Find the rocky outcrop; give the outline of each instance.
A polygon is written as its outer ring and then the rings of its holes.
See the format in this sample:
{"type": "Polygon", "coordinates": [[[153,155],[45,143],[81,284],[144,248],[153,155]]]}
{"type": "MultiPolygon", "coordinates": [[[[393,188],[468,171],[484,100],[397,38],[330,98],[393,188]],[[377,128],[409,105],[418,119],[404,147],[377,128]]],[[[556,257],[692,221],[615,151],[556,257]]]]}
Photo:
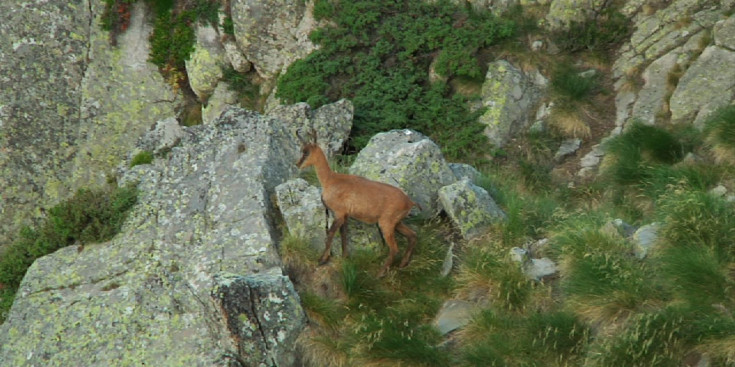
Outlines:
{"type": "Polygon", "coordinates": [[[116,48],[110,45],[109,34],[100,27],[101,0],[74,2],[27,2],[11,0],[0,3],[0,199],[0,246],[32,217],[40,215],[36,208],[50,206],[72,194],[77,188],[105,183],[107,175],[134,145],[136,139],[157,121],[174,115],[175,98],[171,89],[163,80],[155,66],[148,63],[148,38],[151,28],[145,17],[145,4],[134,5],[129,29],[119,36],[116,48]]]}
{"type": "MultiPolygon", "coordinates": [[[[166,366],[183,365],[229,366],[238,365],[288,366],[297,364],[292,343],[305,322],[298,298],[289,280],[281,274],[281,263],[275,247],[276,236],[271,199],[276,186],[295,174],[298,144],[282,120],[239,109],[230,109],[215,124],[188,127],[166,155],[161,155],[150,164],[124,169],[120,183],[139,182],[139,203],[133,210],[121,233],[106,243],[68,247],[37,260],[26,274],[7,319],[0,329],[0,366],[75,365],[82,363],[89,366],[134,365],[166,366]]],[[[147,146],[165,146],[169,143],[152,143],[149,137],[147,146]]]]}
{"type": "Polygon", "coordinates": [[[442,187],[438,192],[438,196],[441,206],[458,229],[464,239],[469,240],[476,238],[484,234],[492,224],[506,219],[506,215],[497,205],[487,191],[480,187],[473,184],[466,178],[453,184],[442,187]]]}
{"type": "Polygon", "coordinates": [[[294,61],[307,55],[316,47],[308,38],[309,33],[318,27],[312,13],[312,2],[297,0],[231,0],[231,10],[234,26],[235,38],[240,49],[244,55],[252,64],[260,76],[266,79],[272,79],[294,61]]]}
{"type": "Polygon", "coordinates": [[[529,118],[532,116],[546,86],[546,80],[537,72],[532,75],[528,75],[505,60],[500,60],[490,64],[482,88],[482,105],[488,110],[478,119],[481,124],[486,125],[485,134],[495,147],[502,147],[514,135],[524,130],[529,124],[529,118]]]}
{"type": "Polygon", "coordinates": [[[194,50],[185,64],[190,87],[197,96],[200,101],[206,101],[214,92],[217,85],[223,74],[221,67],[225,64],[226,56],[225,51],[223,46],[219,39],[219,35],[216,29],[209,25],[196,25],[196,41],[194,50]]]}
{"type": "Polygon", "coordinates": [[[733,74],[730,67],[732,60],[732,50],[717,44],[708,46],[712,39],[727,39],[727,20],[723,21],[723,16],[735,6],[732,2],[723,2],[718,6],[712,6],[711,2],[703,0],[677,0],[653,12],[631,1],[627,9],[634,22],[634,31],[629,40],[621,48],[620,55],[613,65],[613,75],[617,80],[616,85],[617,125],[621,126],[634,119],[653,124],[661,116],[665,116],[670,110],[672,122],[688,122],[699,121],[715,108],[723,105],[723,100],[732,99],[733,74]],[[640,89],[631,88],[639,74],[645,83],[640,89]]]}
{"type": "Polygon", "coordinates": [[[605,0],[552,0],[547,14],[545,19],[547,23],[547,27],[553,30],[563,28],[568,28],[573,22],[583,22],[592,18],[601,11],[606,4],[605,0]]]}
{"type": "Polygon", "coordinates": [[[312,131],[316,133],[318,143],[324,150],[325,154],[329,160],[342,151],[344,145],[349,136],[352,126],[354,108],[351,101],[343,99],[314,110],[306,103],[299,103],[292,105],[283,105],[267,111],[268,115],[290,122],[294,136],[298,135],[307,140],[312,131]]]}

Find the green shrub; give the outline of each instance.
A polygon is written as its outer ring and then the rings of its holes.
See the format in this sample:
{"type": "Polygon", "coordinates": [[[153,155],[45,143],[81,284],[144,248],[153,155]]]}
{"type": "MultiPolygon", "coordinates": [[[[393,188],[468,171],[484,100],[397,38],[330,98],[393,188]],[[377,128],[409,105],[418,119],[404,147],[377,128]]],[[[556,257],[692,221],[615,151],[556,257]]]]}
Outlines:
{"type": "Polygon", "coordinates": [[[484,144],[483,127],[475,121],[482,111],[469,112],[464,97],[454,95],[447,84],[442,82],[430,83],[427,75],[433,54],[438,55],[435,67],[437,73],[453,78],[479,79],[485,75],[475,56],[478,50],[512,34],[512,24],[501,21],[488,12],[477,13],[451,4],[447,1],[428,2],[382,0],[378,1],[359,0],[347,2],[318,1],[319,13],[330,18],[333,24],[313,32],[310,37],[320,48],[305,58],[292,64],[284,75],[279,78],[277,96],[290,103],[306,102],[314,107],[343,97],[353,100],[355,109],[352,145],[360,150],[376,132],[400,128],[412,128],[430,135],[439,142],[448,157],[454,159],[477,152],[477,146],[484,144]]]}
{"type": "Polygon", "coordinates": [[[0,308],[0,323],[4,319],[14,296],[28,267],[38,258],[75,243],[84,244],[109,240],[120,231],[129,211],[137,201],[137,188],[132,185],[120,188],[93,190],[81,189],[71,198],[49,209],[47,219],[39,225],[38,229],[26,228],[21,230],[18,239],[6,249],[0,261],[0,282],[3,286],[1,305],[8,308],[0,308]]]}
{"type": "Polygon", "coordinates": [[[133,166],[144,164],[148,164],[152,163],[154,156],[153,158],[153,153],[149,151],[141,151],[141,152],[135,155],[132,159],[130,163],[130,167],[135,167],[133,166]]]}

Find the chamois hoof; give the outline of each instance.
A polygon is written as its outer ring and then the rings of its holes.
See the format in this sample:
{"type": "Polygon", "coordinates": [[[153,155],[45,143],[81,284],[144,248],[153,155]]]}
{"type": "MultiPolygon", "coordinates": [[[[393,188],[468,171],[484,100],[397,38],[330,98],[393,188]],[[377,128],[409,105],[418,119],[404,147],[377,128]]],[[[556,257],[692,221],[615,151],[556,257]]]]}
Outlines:
{"type": "Polygon", "coordinates": [[[327,258],[325,259],[320,259],[318,263],[319,267],[320,266],[326,265],[329,261],[331,259],[327,258]]]}
{"type": "Polygon", "coordinates": [[[377,278],[382,278],[387,274],[387,270],[388,269],[384,268],[380,270],[377,275],[377,278]]]}

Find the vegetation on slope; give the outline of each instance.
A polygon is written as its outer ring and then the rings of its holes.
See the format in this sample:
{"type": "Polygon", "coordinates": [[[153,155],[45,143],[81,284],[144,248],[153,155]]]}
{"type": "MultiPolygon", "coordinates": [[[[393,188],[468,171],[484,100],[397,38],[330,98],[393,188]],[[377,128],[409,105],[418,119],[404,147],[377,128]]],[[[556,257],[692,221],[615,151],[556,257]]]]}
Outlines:
{"type": "Polygon", "coordinates": [[[38,258],[70,245],[79,245],[107,241],[120,231],[128,212],[137,201],[137,188],[133,186],[116,188],[110,187],[99,189],[81,189],[71,198],[49,209],[45,220],[34,228],[28,227],[21,230],[17,240],[4,250],[0,262],[0,324],[4,321],[15,297],[16,292],[28,268],[38,258]]]}
{"type": "Polygon", "coordinates": [[[466,100],[473,97],[455,93],[452,87],[461,84],[480,84],[484,78],[485,68],[478,59],[479,51],[513,34],[515,24],[486,12],[476,12],[469,8],[458,7],[445,0],[435,2],[378,0],[335,1],[317,0],[315,4],[315,16],[328,18],[331,25],[313,32],[309,38],[321,47],[304,59],[294,62],[279,79],[277,96],[289,103],[306,102],[315,108],[325,103],[344,98],[352,99],[355,109],[352,146],[360,150],[375,133],[398,128],[412,128],[428,134],[439,143],[447,156],[454,159],[472,156],[476,147],[487,143],[477,119],[483,110],[470,111],[466,100]],[[438,77],[430,81],[428,71],[431,67],[438,77]]]}

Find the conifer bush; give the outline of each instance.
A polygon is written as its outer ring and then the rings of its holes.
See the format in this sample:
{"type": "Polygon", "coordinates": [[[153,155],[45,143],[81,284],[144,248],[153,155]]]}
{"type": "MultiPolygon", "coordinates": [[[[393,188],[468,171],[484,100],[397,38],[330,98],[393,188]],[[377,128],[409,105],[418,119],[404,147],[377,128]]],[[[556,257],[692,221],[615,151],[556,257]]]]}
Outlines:
{"type": "Polygon", "coordinates": [[[445,0],[433,2],[379,0],[335,1],[322,0],[315,3],[315,11],[319,17],[328,17],[332,25],[313,31],[309,38],[321,47],[305,58],[294,62],[279,79],[277,96],[289,103],[308,102],[314,109],[325,103],[347,97],[353,101],[355,110],[352,145],[359,150],[374,133],[400,128],[412,128],[430,135],[439,142],[446,155],[455,159],[465,156],[471,156],[478,146],[487,143],[482,134],[483,126],[476,122],[481,111],[468,111],[465,97],[454,95],[448,84],[440,81],[429,82],[429,65],[435,60],[434,66],[437,73],[451,79],[481,80],[484,75],[484,66],[479,64],[476,57],[477,51],[513,34],[513,24],[496,17],[489,12],[477,12],[469,8],[459,7],[445,0]]]}

